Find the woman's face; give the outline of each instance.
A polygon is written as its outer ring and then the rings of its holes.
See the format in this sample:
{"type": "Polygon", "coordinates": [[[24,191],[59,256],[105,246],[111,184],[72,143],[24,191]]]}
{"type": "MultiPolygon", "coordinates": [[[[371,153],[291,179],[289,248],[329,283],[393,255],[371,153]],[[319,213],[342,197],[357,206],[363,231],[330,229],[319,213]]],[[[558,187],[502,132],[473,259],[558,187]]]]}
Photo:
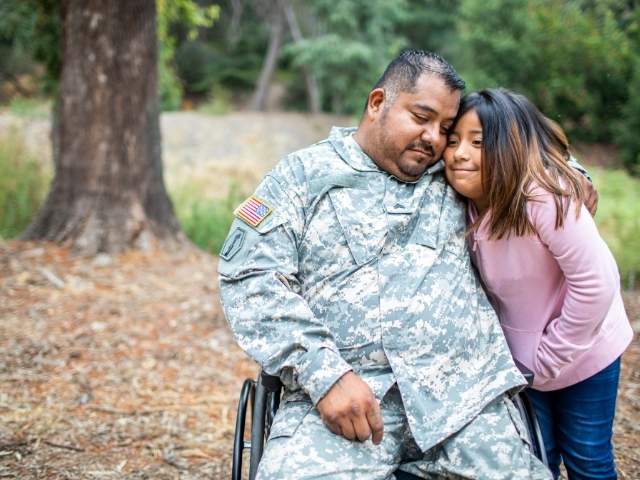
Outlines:
{"type": "Polygon", "coordinates": [[[453,131],[450,133],[444,155],[446,170],[446,176],[449,182],[457,192],[473,201],[477,208],[481,211],[487,207],[487,197],[483,190],[482,183],[482,150],[483,146],[482,127],[476,112],[473,108],[463,115],[458,121],[453,131]]]}

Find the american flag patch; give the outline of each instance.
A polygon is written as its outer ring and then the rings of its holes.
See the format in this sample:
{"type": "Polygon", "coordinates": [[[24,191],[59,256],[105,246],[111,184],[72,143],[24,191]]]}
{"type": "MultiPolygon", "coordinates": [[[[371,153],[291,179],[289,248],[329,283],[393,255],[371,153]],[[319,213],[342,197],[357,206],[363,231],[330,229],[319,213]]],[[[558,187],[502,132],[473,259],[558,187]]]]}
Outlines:
{"type": "Polygon", "coordinates": [[[236,208],[234,215],[239,218],[252,227],[256,227],[272,212],[271,208],[265,204],[265,202],[255,196],[251,196],[236,208]]]}

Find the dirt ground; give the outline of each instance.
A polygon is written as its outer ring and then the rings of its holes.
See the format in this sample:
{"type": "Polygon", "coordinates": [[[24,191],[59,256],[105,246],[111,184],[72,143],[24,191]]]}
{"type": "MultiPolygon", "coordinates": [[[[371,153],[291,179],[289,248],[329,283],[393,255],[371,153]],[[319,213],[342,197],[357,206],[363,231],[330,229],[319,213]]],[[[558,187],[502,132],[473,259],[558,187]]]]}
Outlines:
{"type": "MultiPolygon", "coordinates": [[[[215,257],[196,251],[130,253],[118,256],[74,257],[66,250],[54,246],[13,241],[0,244],[0,479],[230,479],[230,463],[237,397],[243,378],[255,376],[256,366],[237,348],[225,324],[218,300],[215,257]]],[[[640,479],[640,343],[636,339],[624,358],[615,439],[619,470],[621,479],[640,479]]],[[[640,329],[640,291],[624,295],[636,332],[640,329]]]]}

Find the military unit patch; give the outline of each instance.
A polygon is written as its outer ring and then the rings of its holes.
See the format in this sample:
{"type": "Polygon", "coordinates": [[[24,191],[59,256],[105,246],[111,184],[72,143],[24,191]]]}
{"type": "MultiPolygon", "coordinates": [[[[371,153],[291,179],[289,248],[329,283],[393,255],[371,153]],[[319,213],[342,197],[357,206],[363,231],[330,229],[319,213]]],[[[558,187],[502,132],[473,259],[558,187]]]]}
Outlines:
{"type": "Polygon", "coordinates": [[[252,227],[257,227],[273,210],[262,200],[255,196],[251,196],[237,207],[233,214],[252,227]]]}
{"type": "Polygon", "coordinates": [[[220,257],[228,261],[232,259],[240,250],[243,246],[246,234],[244,229],[237,227],[228,237],[223,246],[220,252],[220,257]]]}

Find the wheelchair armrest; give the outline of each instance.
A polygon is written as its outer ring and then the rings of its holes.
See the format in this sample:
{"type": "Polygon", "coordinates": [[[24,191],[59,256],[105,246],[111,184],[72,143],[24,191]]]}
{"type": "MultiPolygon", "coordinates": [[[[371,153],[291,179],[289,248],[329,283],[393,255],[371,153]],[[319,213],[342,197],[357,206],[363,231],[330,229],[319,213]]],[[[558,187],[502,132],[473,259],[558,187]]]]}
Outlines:
{"type": "Polygon", "coordinates": [[[267,392],[272,393],[278,393],[283,386],[283,385],[279,377],[267,374],[263,371],[261,371],[261,382],[267,392]]]}
{"type": "Polygon", "coordinates": [[[514,358],[514,362],[516,366],[520,371],[524,377],[527,382],[529,387],[531,387],[533,383],[534,379],[534,374],[530,369],[520,362],[514,358]]]}

